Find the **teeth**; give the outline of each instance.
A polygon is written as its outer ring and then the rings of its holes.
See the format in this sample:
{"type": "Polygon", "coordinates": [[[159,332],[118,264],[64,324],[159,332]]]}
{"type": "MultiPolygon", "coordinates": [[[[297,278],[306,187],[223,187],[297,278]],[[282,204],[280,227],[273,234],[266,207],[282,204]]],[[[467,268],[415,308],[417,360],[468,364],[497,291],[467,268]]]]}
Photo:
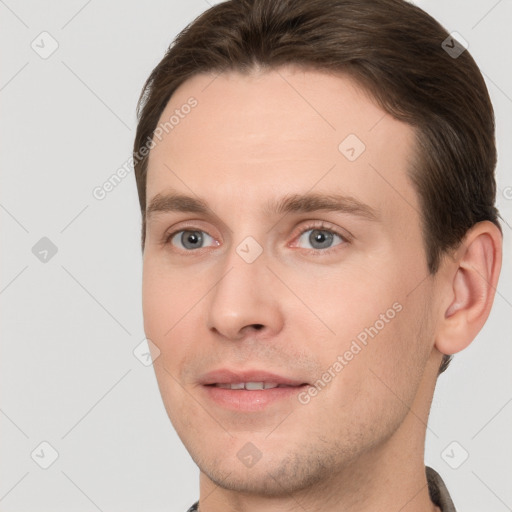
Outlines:
{"type": "Polygon", "coordinates": [[[262,382],[247,382],[245,383],[238,383],[226,384],[228,383],[217,384],[214,386],[226,389],[237,390],[245,389],[246,390],[258,390],[269,389],[278,387],[278,383],[262,382]]]}
{"type": "Polygon", "coordinates": [[[263,390],[264,388],[264,383],[262,382],[249,382],[245,383],[245,389],[248,390],[263,390]]]}

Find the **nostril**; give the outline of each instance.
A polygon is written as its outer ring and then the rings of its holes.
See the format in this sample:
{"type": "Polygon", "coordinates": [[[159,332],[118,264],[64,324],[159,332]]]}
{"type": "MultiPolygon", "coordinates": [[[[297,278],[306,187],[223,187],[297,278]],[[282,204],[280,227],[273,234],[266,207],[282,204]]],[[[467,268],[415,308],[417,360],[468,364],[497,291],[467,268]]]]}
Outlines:
{"type": "Polygon", "coordinates": [[[253,327],[258,330],[261,330],[264,326],[261,324],[253,324],[253,327]]]}

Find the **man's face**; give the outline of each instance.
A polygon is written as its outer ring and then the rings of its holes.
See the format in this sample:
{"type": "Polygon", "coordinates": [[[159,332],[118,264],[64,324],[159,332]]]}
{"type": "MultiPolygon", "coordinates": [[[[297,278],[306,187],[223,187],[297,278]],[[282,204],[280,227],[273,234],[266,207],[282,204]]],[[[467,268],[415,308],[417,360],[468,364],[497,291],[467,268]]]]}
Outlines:
{"type": "Polygon", "coordinates": [[[441,354],[434,349],[431,295],[435,284],[428,274],[421,233],[418,198],[405,174],[413,158],[414,136],[412,128],[388,116],[349,78],[290,68],[248,76],[236,73],[194,76],[175,92],[160,119],[164,123],[179,109],[179,119],[150,153],[147,181],[147,206],[158,195],[181,194],[206,203],[207,211],[188,211],[183,200],[179,211],[157,209],[148,216],[143,271],[143,308],[145,333],[161,352],[153,363],[165,407],[176,431],[206,478],[225,488],[272,494],[287,493],[334,476],[362,458],[371,456],[399,435],[424,439],[428,390],[433,385],[441,354]],[[302,386],[260,390],[223,389],[214,384],[239,381],[282,382],[302,386]],[[349,197],[342,210],[318,209],[318,203],[296,200],[305,195],[349,197]],[[271,206],[293,197],[287,208],[276,211],[271,206]],[[195,108],[182,108],[192,95],[197,101],[195,108]],[[217,369],[236,373],[213,375],[217,369]],[[356,201],[368,206],[354,209],[356,201]]]}

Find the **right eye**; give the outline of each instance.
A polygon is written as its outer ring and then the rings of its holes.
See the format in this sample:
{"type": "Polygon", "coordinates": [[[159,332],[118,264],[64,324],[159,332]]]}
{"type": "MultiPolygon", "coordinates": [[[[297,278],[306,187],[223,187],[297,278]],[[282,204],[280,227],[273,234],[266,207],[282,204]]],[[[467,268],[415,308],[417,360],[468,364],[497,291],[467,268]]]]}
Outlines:
{"type": "MultiPolygon", "coordinates": [[[[187,251],[204,248],[203,243],[215,241],[212,237],[203,231],[199,230],[181,230],[170,234],[166,240],[166,244],[170,244],[182,250],[187,251]]],[[[214,245],[219,245],[215,243],[214,245]]]]}

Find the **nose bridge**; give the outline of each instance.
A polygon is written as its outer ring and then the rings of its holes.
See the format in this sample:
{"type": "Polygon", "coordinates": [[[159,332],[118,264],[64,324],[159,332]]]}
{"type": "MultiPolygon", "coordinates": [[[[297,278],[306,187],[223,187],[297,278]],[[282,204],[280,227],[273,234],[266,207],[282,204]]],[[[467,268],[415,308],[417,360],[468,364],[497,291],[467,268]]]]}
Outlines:
{"type": "Polygon", "coordinates": [[[236,245],[232,246],[226,254],[223,264],[222,276],[214,287],[210,296],[208,316],[208,327],[229,338],[235,339],[240,337],[242,329],[247,326],[258,325],[272,331],[278,330],[282,322],[278,299],[275,294],[276,290],[271,288],[269,282],[271,274],[267,268],[268,258],[262,246],[252,237],[246,237],[236,245]]]}

